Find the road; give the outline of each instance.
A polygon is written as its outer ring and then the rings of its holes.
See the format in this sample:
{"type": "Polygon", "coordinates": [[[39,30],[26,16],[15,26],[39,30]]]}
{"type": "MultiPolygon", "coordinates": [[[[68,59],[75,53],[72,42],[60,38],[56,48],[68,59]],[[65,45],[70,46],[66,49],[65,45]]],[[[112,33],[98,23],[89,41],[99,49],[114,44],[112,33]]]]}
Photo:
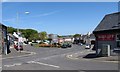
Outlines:
{"type": "Polygon", "coordinates": [[[70,59],[66,57],[67,55],[81,51],[79,52],[81,52],[81,56],[85,56],[90,50],[83,48],[82,46],[74,45],[70,48],[64,48],[66,49],[58,48],[35,48],[29,45],[28,45],[23,49],[26,51],[32,52],[36,53],[32,55],[20,56],[15,56],[11,58],[5,58],[2,60],[3,70],[118,70],[118,65],[117,63],[107,62],[97,61],[87,60],[83,58],[79,59],[75,60],[77,59],[70,59]]]}

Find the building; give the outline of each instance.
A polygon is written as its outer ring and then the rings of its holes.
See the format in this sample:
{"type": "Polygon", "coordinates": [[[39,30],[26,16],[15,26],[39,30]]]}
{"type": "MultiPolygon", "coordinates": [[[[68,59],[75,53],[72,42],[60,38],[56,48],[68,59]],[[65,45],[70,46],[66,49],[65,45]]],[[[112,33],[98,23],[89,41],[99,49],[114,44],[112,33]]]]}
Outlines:
{"type": "Polygon", "coordinates": [[[95,35],[94,34],[90,34],[90,44],[95,44],[95,35]]]}
{"type": "Polygon", "coordinates": [[[8,43],[7,38],[7,27],[4,25],[0,23],[0,54],[7,54],[7,47],[8,43]]]}
{"type": "Polygon", "coordinates": [[[73,43],[74,42],[74,38],[73,37],[69,37],[65,36],[67,37],[58,38],[58,42],[61,43],[65,42],[69,42],[73,43]]]}
{"type": "Polygon", "coordinates": [[[96,54],[101,56],[102,54],[102,50],[104,49],[104,45],[109,45],[110,47],[110,55],[115,55],[118,53],[115,53],[120,51],[120,21],[118,17],[118,16],[120,13],[120,12],[116,12],[118,13],[114,13],[106,15],[105,16],[103,19],[95,29],[93,32],[95,35],[96,39],[95,46],[96,50],[96,54]]]}
{"type": "Polygon", "coordinates": [[[18,36],[18,33],[14,32],[12,36],[10,36],[14,39],[11,39],[15,42],[21,42],[22,44],[28,40],[22,36],[22,34],[21,32],[18,36]]]}
{"type": "Polygon", "coordinates": [[[95,44],[95,38],[94,34],[85,34],[87,35],[82,35],[81,38],[80,42],[86,44],[95,44]]]}
{"type": "Polygon", "coordinates": [[[58,43],[58,35],[56,34],[48,34],[48,39],[51,39],[50,41],[52,42],[50,43],[58,43]]]}

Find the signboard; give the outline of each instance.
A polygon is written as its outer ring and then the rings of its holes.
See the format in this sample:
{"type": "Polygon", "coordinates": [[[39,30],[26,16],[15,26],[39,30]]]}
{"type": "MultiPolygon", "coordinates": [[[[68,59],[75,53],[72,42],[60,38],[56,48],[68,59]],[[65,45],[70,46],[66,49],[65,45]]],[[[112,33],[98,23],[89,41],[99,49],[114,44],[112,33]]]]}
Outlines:
{"type": "Polygon", "coordinates": [[[97,40],[100,41],[113,41],[115,39],[115,35],[113,34],[98,34],[97,36],[97,40]]]}

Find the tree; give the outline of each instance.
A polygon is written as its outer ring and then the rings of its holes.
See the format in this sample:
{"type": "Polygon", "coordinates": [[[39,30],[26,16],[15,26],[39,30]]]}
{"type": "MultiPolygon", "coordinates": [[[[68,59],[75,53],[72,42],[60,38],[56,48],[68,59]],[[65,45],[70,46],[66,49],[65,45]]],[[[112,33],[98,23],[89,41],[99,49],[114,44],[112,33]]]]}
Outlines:
{"type": "Polygon", "coordinates": [[[75,44],[77,44],[81,41],[80,40],[81,35],[80,34],[76,34],[72,37],[76,38],[74,40],[75,44]]]}
{"type": "Polygon", "coordinates": [[[62,38],[63,36],[58,35],[58,38],[62,38]]]}
{"type": "Polygon", "coordinates": [[[37,32],[36,34],[30,35],[29,39],[30,41],[33,40],[35,41],[39,39],[39,36],[37,32]]]}
{"type": "Polygon", "coordinates": [[[82,36],[79,34],[75,34],[73,37],[75,38],[80,37],[82,36]]]}
{"type": "Polygon", "coordinates": [[[39,36],[42,41],[46,39],[47,39],[47,32],[43,31],[44,32],[40,32],[39,35],[39,36]]]}
{"type": "MultiPolygon", "coordinates": [[[[36,40],[39,39],[39,35],[37,31],[32,29],[19,29],[20,33],[21,31],[22,36],[26,38],[30,41],[32,40],[36,40]]],[[[17,32],[17,29],[12,27],[8,27],[7,29],[8,33],[14,34],[13,33],[13,32],[17,32]]]]}
{"type": "Polygon", "coordinates": [[[37,40],[39,37],[38,32],[36,30],[30,29],[26,29],[24,30],[20,30],[24,36],[26,38],[30,41],[33,40],[37,40]]]}
{"type": "Polygon", "coordinates": [[[8,34],[9,33],[13,34],[13,32],[17,32],[17,29],[16,29],[12,27],[7,27],[8,34]]]}

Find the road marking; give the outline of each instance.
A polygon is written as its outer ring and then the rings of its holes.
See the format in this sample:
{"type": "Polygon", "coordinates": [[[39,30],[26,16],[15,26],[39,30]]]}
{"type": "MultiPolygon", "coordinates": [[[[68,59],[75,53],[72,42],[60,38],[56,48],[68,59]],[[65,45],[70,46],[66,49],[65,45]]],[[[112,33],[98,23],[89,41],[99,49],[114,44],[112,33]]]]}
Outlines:
{"type": "Polygon", "coordinates": [[[6,67],[13,67],[15,65],[3,65],[6,67]]]}
{"type": "Polygon", "coordinates": [[[43,65],[52,67],[59,68],[61,67],[59,66],[58,66],[50,64],[43,63],[34,61],[29,61],[26,63],[33,63],[43,65]]]}
{"type": "MultiPolygon", "coordinates": [[[[38,64],[46,66],[48,66],[56,68],[60,68],[60,66],[58,66],[50,64],[40,62],[34,61],[27,61],[29,62],[25,62],[28,64],[35,63],[33,64],[38,64]]],[[[8,65],[4,65],[4,67],[10,67],[19,66],[25,63],[14,63],[15,64],[8,65]]]]}
{"type": "Polygon", "coordinates": [[[102,62],[106,62],[115,63],[119,63],[119,61],[100,61],[102,62]]]}
{"type": "Polygon", "coordinates": [[[2,58],[0,60],[12,58],[18,57],[16,58],[21,57],[28,56],[36,54],[35,52],[30,52],[24,51],[22,52],[31,53],[26,55],[14,56],[10,57],[2,58]]]}
{"type": "Polygon", "coordinates": [[[1,66],[0,69],[2,68],[1,66]]]}
{"type": "Polygon", "coordinates": [[[14,63],[16,64],[8,65],[3,65],[6,67],[10,67],[22,65],[22,63],[14,63]]]}

